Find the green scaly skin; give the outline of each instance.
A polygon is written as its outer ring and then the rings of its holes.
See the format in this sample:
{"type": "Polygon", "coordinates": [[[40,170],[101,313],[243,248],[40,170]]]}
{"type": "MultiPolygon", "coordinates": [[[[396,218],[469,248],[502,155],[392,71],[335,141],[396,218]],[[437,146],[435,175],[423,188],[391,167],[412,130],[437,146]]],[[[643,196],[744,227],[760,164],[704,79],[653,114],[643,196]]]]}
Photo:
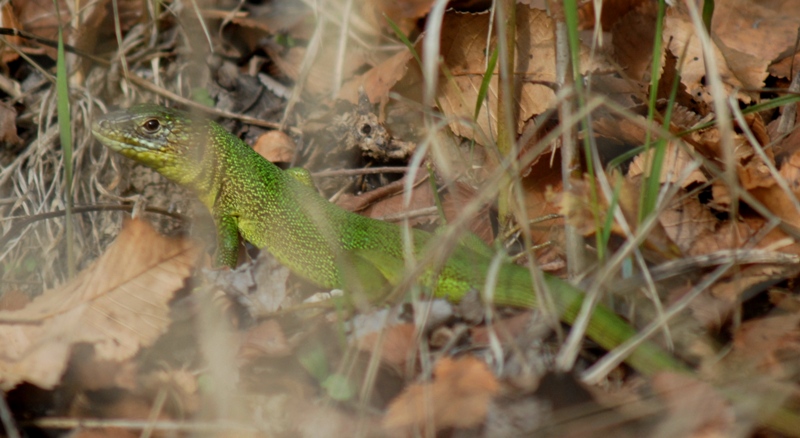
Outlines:
{"type": "MultiPolygon", "coordinates": [[[[343,288],[368,301],[376,301],[384,297],[387,284],[396,285],[404,276],[403,237],[398,226],[351,213],[328,202],[302,177],[283,171],[263,158],[242,141],[214,122],[179,111],[146,104],[103,116],[93,124],[93,134],[104,145],[125,156],[152,168],[178,184],[191,188],[212,213],[218,230],[217,264],[235,267],[241,237],[259,248],[264,248],[296,274],[326,288],[343,288]]],[[[418,282],[433,291],[433,295],[457,302],[470,291],[484,289],[491,258],[482,251],[461,245],[453,251],[438,274],[431,269],[424,271],[418,282]]],[[[512,264],[503,264],[500,269],[493,297],[493,304],[535,309],[537,303],[530,274],[525,268],[512,264]]],[[[592,313],[586,332],[589,337],[606,349],[612,349],[636,334],[632,327],[607,308],[599,306],[592,313]]],[[[682,370],[686,367],[653,343],[643,343],[625,361],[641,372],[648,374],[663,370],[682,370]]],[[[564,281],[545,274],[545,279],[561,321],[573,324],[583,300],[583,292],[564,281]]],[[[420,230],[412,230],[412,236],[417,256],[422,254],[433,235],[420,230]]]]}

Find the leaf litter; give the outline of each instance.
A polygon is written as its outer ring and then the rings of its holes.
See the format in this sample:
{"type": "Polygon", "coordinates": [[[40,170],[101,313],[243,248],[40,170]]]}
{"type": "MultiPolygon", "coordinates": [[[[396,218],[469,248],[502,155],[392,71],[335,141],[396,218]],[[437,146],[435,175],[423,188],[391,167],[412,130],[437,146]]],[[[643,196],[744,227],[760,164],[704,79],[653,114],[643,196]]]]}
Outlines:
{"type": "MultiPolygon", "coordinates": [[[[604,167],[616,155],[646,143],[651,61],[662,61],[655,110],[672,112],[666,148],[656,222],[642,239],[641,252],[655,272],[675,260],[717,256],[720,273],[699,262],[685,274],[656,280],[665,307],[679,302],[707,279],[716,278],[671,325],[675,352],[697,367],[697,376],[662,374],[647,379],[618,366],[580,404],[601,411],[583,430],[578,410],[559,420],[585,433],[604,424],[617,433],[646,430],[652,436],[743,435],[758,433],[765,411],[798,401],[796,275],[791,259],[767,258],[765,262],[738,263],[735,250],[798,255],[800,177],[796,128],[785,135],[778,130],[783,108],[736,115],[736,110],[776,97],[765,89],[786,89],[798,70],[796,39],[799,2],[717,1],[709,47],[704,47],[685,3],[667,7],[661,53],[653,53],[655,3],[638,0],[603,1],[602,16],[596,21],[593,1],[580,7],[580,67],[595,103],[588,135],[604,167]],[[725,151],[713,108],[706,56],[718,62],[722,86],[734,104],[733,151],[725,151]],[[751,401],[728,395],[737,389],[752,394],[751,401]],[[628,405],[620,404],[613,394],[624,394],[628,405]],[[668,100],[675,80],[676,99],[668,100]]],[[[425,308],[409,304],[390,307],[396,318],[343,318],[351,309],[328,311],[299,304],[306,285],[295,286],[271,266],[237,271],[217,289],[241,288],[236,297],[219,293],[212,300],[234,324],[232,375],[237,431],[321,436],[444,434],[451,430],[500,431],[499,422],[519,426],[503,429],[509,436],[554,428],[554,417],[531,415],[524,422],[512,405],[543,413],[557,398],[543,391],[540,362],[528,359],[535,343],[557,344],[559,330],[540,330],[531,313],[500,309],[473,312],[454,306],[425,322],[425,308]],[[329,365],[316,376],[298,365],[299,357],[318,348],[329,365]],[[358,392],[335,399],[331,381],[358,392]],[[322,332],[326,342],[307,347],[322,332]]],[[[171,66],[157,72],[162,85],[185,96],[206,84],[181,72],[198,68],[223,110],[292,126],[279,142],[264,135],[258,148],[273,160],[326,171],[352,159],[353,151],[339,155],[333,116],[354,112],[362,89],[372,105],[368,116],[394,139],[416,146],[430,141],[419,104],[425,79],[411,50],[398,41],[383,16],[390,16],[424,57],[425,21],[433,1],[366,2],[345,21],[331,13],[278,1],[228,10],[199,8],[198,12],[216,32],[206,33],[218,51],[241,62],[219,61],[220,70],[197,63],[188,68],[177,65],[176,22],[190,18],[170,9],[163,33],[150,35],[163,51],[142,52],[141,1],[121,3],[121,24],[134,74],[147,77],[158,62],[171,66]],[[257,72],[292,90],[289,105],[254,78],[257,72]]],[[[184,355],[178,345],[195,342],[191,328],[200,298],[174,301],[177,291],[187,291],[202,257],[199,246],[184,239],[167,239],[138,221],[130,221],[97,260],[74,279],[29,300],[17,296],[24,287],[4,286],[0,314],[0,381],[14,403],[34,386],[59,394],[67,384],[83,396],[70,399],[60,415],[171,420],[202,413],[207,400],[221,394],[198,351],[184,355]],[[103,411],[91,394],[110,387],[125,395],[103,411]],[[166,393],[172,402],[155,406],[166,393]]],[[[531,257],[557,274],[565,268],[563,222],[573,224],[592,245],[598,233],[592,203],[599,203],[602,222],[612,216],[609,244],[615,250],[639,230],[637,211],[654,152],[639,153],[604,174],[619,192],[593,197],[589,175],[563,190],[557,109],[556,22],[539,1],[517,4],[515,134],[529,139],[519,145],[520,209],[530,218],[559,213],[565,217],[526,227],[533,243],[550,243],[531,257]]],[[[498,39],[490,34],[489,12],[446,11],[439,45],[441,65],[436,105],[449,146],[435,152],[436,197],[427,179],[415,186],[410,205],[396,193],[401,184],[385,175],[316,179],[323,192],[372,217],[403,218],[405,207],[427,212],[441,195],[447,221],[454,221],[499,165],[492,148],[497,137],[498,71],[491,76],[485,101],[478,107],[479,90],[498,39]],[[377,195],[359,192],[395,185],[377,195]]],[[[32,157],[1,157],[14,165],[0,173],[0,187],[24,202],[0,205],[3,217],[40,210],[40,205],[57,205],[46,189],[22,196],[34,179],[11,178],[13,171],[46,168],[59,149],[53,145],[32,157]]],[[[14,26],[50,39],[59,20],[50,5],[10,2],[2,11],[14,26]]],[[[607,287],[633,322],[657,318],[643,292],[647,279],[629,264],[633,277],[620,274],[619,288],[607,287]]],[[[43,97],[32,94],[3,110],[3,144],[30,145],[36,135],[28,121],[43,97]]],[[[105,49],[95,37],[114,34],[105,0],[87,12],[94,31],[66,33],[69,42],[88,51],[105,49]]],[[[94,69],[85,62],[82,71],[108,102],[128,103],[119,89],[120,70],[94,69]]],[[[17,244],[13,268],[4,269],[4,280],[30,275],[38,246],[17,244]]],[[[468,227],[487,242],[514,236],[495,236],[491,206],[483,206],[468,227]]],[[[406,163],[403,154],[381,160],[357,152],[354,168],[406,163]]],[[[53,50],[10,36],[26,55],[53,56],[53,50]]],[[[113,198],[127,190],[117,176],[97,175],[113,198]]],[[[91,204],[95,187],[80,181],[77,197],[91,204]]],[[[57,226],[29,233],[54,242],[60,234],[57,226]]],[[[588,367],[600,353],[587,344],[579,366],[588,367]]],[[[431,229],[438,213],[427,213],[411,223],[431,229]]],[[[2,63],[13,70],[18,53],[4,48],[2,63]]],[[[22,85],[10,76],[0,87],[10,95],[22,85]]],[[[38,284],[58,284],[58,273],[44,273],[38,284]]],[[[156,98],[128,82],[139,100],[156,98]]],[[[21,417],[32,403],[11,408],[21,417]]],[[[93,157],[87,144],[77,156],[93,157]]],[[[110,169],[106,161],[93,163],[98,170],[110,169]]],[[[46,249],[49,266],[58,258],[46,249]]],[[[555,388],[571,388],[556,378],[555,388]]],[[[245,138],[261,136],[254,128],[245,138]]]]}

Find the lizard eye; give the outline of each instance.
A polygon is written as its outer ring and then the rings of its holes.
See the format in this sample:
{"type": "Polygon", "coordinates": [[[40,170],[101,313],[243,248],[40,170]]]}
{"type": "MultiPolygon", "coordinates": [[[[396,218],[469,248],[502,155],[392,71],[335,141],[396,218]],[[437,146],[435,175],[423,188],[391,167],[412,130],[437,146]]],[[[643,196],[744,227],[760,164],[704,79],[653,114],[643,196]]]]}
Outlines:
{"type": "Polygon", "coordinates": [[[160,127],[161,125],[158,119],[148,119],[142,125],[145,130],[151,133],[155,133],[160,127]]]}

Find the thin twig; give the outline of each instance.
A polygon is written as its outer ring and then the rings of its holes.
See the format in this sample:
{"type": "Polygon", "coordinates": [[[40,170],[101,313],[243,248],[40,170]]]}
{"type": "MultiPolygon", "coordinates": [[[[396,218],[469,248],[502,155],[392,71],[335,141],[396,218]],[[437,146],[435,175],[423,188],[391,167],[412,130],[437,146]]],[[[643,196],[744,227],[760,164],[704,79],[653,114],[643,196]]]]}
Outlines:
{"type": "Polygon", "coordinates": [[[408,167],[404,166],[398,167],[380,167],[356,169],[345,169],[324,171],[312,173],[312,177],[328,177],[351,176],[357,176],[371,174],[398,173],[405,173],[408,171],[408,167]]]}
{"type": "Polygon", "coordinates": [[[93,419],[61,418],[42,418],[21,423],[23,427],[31,426],[49,429],[102,428],[117,428],[139,430],[150,428],[161,431],[203,432],[212,431],[237,431],[264,432],[264,430],[251,425],[234,422],[223,421],[209,422],[201,422],[193,420],[191,422],[173,421],[124,420],[118,419],[93,419]]]}
{"type": "MultiPolygon", "coordinates": [[[[35,222],[64,216],[67,210],[57,210],[24,217],[21,221],[13,225],[11,229],[4,235],[0,239],[0,248],[4,247],[13,238],[20,235],[27,226],[35,222]]],[[[72,214],[78,214],[103,211],[123,211],[132,212],[134,205],[95,205],[91,206],[76,207],[72,209],[72,214]]],[[[186,216],[158,208],[147,207],[143,210],[150,213],[162,214],[180,220],[186,220],[186,216]]]]}

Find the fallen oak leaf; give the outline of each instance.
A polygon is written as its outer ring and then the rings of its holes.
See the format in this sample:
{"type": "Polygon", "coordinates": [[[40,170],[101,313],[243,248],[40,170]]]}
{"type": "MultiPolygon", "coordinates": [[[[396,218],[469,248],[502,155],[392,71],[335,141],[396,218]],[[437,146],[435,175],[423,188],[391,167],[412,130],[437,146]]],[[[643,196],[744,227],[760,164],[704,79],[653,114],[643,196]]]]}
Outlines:
{"type": "MultiPolygon", "coordinates": [[[[486,47],[486,35],[490,33],[491,23],[489,13],[469,14],[450,11],[445,16],[443,21],[440,52],[443,64],[449,71],[449,77],[443,77],[436,99],[454,134],[471,139],[482,145],[491,144],[490,138],[496,138],[497,116],[496,112],[499,89],[499,68],[494,70],[485,99],[485,105],[481,106],[477,118],[473,116],[486,69],[486,63],[497,43],[493,40],[486,47]],[[462,123],[471,119],[476,123],[462,123]]],[[[515,82],[520,84],[515,94],[515,104],[519,106],[519,117],[513,122],[517,132],[521,132],[528,120],[555,106],[557,102],[554,86],[557,80],[556,63],[555,21],[544,10],[533,8],[524,4],[518,4],[516,10],[516,53],[515,82]]],[[[611,65],[603,59],[593,56],[590,47],[582,44],[579,50],[581,72],[612,71],[611,65]]]]}
{"type": "MultiPolygon", "coordinates": [[[[383,420],[383,427],[389,434],[403,436],[405,431],[422,430],[428,425],[434,425],[436,430],[451,428],[468,428],[477,426],[484,422],[487,414],[489,403],[499,391],[499,384],[485,363],[473,357],[465,357],[460,359],[444,358],[435,367],[433,381],[411,385],[391,403],[383,420]]],[[[428,431],[421,436],[432,435],[434,431],[428,431]]]]}
{"type": "Polygon", "coordinates": [[[118,238],[96,262],[62,287],[47,291],[20,310],[0,312],[0,345],[4,346],[0,358],[0,388],[7,390],[24,381],[46,389],[53,388],[59,381],[65,369],[73,346],[79,343],[92,344],[96,359],[122,361],[131,357],[142,347],[152,344],[167,328],[170,322],[168,302],[183,285],[200,253],[200,248],[186,239],[172,239],[160,235],[149,225],[137,219],[126,223],[118,238]]]}

